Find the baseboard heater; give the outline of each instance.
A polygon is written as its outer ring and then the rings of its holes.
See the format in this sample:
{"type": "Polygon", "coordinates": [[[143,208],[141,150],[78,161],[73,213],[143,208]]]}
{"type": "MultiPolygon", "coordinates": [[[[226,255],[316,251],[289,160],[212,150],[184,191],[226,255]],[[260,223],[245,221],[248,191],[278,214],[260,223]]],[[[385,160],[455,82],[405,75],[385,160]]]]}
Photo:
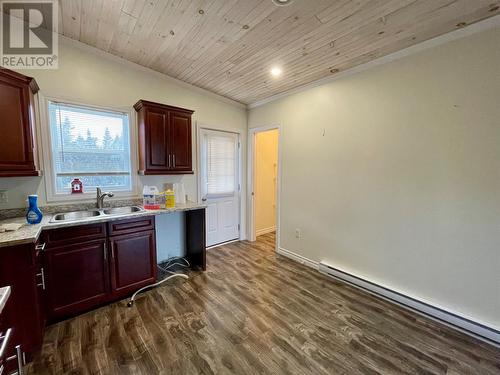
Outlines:
{"type": "Polygon", "coordinates": [[[423,315],[472,336],[496,346],[500,348],[500,331],[442,309],[387,288],[364,279],[331,266],[321,261],[318,268],[320,272],[326,274],[360,289],[423,315]]]}

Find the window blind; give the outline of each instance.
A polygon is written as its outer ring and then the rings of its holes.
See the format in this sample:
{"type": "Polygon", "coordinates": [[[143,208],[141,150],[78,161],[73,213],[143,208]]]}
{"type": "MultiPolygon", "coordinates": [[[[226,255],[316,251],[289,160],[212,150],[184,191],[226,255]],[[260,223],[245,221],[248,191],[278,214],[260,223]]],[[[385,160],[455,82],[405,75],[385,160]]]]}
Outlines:
{"type": "Polygon", "coordinates": [[[232,137],[228,137],[212,135],[207,135],[207,195],[230,195],[235,193],[235,171],[236,164],[235,155],[236,140],[232,137]]]}
{"type": "Polygon", "coordinates": [[[124,113],[102,110],[49,101],[49,113],[53,167],[55,179],[55,193],[70,193],[70,182],[75,178],[79,178],[83,183],[85,192],[93,191],[97,187],[106,188],[111,190],[126,191],[131,191],[130,134],[128,115],[124,113]]]}

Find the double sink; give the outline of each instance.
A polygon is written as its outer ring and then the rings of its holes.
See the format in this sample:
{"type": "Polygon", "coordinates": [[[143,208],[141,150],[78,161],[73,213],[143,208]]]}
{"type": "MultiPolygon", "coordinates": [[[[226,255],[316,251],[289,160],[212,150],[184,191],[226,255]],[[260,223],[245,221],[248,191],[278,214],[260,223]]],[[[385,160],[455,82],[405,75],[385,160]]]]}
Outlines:
{"type": "Polygon", "coordinates": [[[129,206],[125,207],[118,207],[102,209],[93,209],[82,211],[76,211],[56,214],[51,220],[51,222],[55,222],[76,221],[85,219],[89,218],[106,216],[121,215],[144,211],[144,208],[137,206],[129,206]]]}

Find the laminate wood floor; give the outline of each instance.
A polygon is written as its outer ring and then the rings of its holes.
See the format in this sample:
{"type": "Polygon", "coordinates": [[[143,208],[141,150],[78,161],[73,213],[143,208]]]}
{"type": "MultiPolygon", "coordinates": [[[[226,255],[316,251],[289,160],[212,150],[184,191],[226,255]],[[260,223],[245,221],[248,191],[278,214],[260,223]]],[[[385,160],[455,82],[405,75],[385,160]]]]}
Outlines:
{"type": "Polygon", "coordinates": [[[274,253],[274,235],[259,236],[257,243],[239,242],[208,250],[206,272],[191,272],[189,281],[176,281],[140,295],[132,309],[126,307],[126,301],[121,301],[69,320],[48,327],[42,350],[26,369],[28,374],[376,374],[500,374],[500,350],[325,276],[274,253]]]}

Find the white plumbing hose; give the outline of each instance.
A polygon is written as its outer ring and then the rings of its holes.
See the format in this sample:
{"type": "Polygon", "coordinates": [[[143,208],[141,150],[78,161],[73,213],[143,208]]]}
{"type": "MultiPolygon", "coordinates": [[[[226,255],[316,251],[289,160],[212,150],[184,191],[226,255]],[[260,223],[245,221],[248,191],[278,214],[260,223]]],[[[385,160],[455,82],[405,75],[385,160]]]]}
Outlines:
{"type": "Polygon", "coordinates": [[[156,287],[169,280],[176,277],[180,277],[185,279],[189,279],[188,275],[182,274],[172,274],[172,275],[165,278],[154,284],[151,284],[139,289],[134,293],[126,305],[129,307],[133,306],[134,300],[138,293],[139,293],[150,288],[156,287]]]}

